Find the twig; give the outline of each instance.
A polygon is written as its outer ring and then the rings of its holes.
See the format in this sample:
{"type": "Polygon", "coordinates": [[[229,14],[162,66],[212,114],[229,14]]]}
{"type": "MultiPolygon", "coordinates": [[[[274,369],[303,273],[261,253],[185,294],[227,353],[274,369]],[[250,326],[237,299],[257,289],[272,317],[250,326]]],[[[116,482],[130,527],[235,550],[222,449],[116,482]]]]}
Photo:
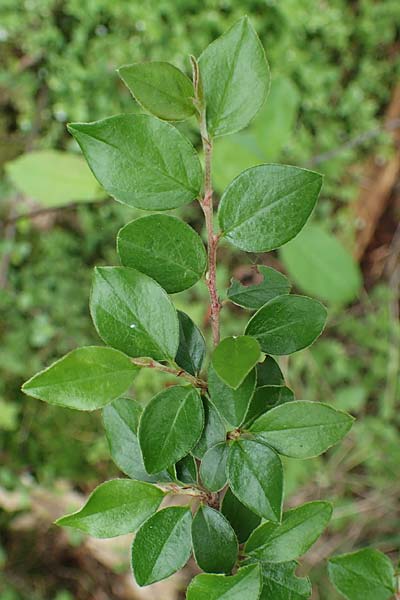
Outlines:
{"type": "Polygon", "coordinates": [[[207,382],[200,378],[194,376],[182,369],[167,366],[154,360],[150,358],[132,358],[131,361],[134,364],[139,367],[145,368],[149,368],[185,379],[190,382],[193,386],[198,387],[202,389],[207,389],[207,382]]]}

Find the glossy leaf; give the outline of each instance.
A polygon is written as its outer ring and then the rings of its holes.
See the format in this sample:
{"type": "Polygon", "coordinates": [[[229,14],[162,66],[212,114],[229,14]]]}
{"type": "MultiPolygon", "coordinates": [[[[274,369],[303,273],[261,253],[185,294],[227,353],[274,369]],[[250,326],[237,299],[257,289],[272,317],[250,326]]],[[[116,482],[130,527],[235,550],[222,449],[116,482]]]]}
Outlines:
{"type": "Polygon", "coordinates": [[[257,387],[249,406],[245,421],[246,426],[252,423],[262,415],[273,408],[294,400],[294,394],[292,390],[285,386],[280,386],[273,385],[269,386],[265,386],[257,387]]]}
{"type": "Polygon", "coordinates": [[[224,442],[222,442],[209,449],[205,454],[202,460],[200,468],[200,477],[205,487],[212,492],[220,491],[227,483],[226,467],[229,450],[229,446],[224,442]]]}
{"type": "Polygon", "coordinates": [[[276,407],[259,417],[251,427],[251,431],[256,434],[257,438],[267,443],[281,454],[295,458],[309,458],[317,456],[339,441],[351,429],[353,418],[345,412],[337,410],[326,404],[316,402],[300,401],[294,401],[276,407]]]}
{"type": "Polygon", "coordinates": [[[120,202],[146,210],[166,210],[179,207],[195,199],[199,194],[202,183],[202,171],[198,156],[190,142],[172,125],[146,115],[125,114],[115,116],[91,123],[74,123],[69,125],[68,129],[78,142],[89,165],[97,179],[107,192],[120,202]]]}
{"type": "Polygon", "coordinates": [[[194,557],[199,567],[204,571],[210,573],[230,573],[236,562],[238,553],[238,542],[234,531],[229,523],[221,513],[208,506],[200,506],[192,522],[192,537],[194,557]]]}
{"type": "Polygon", "coordinates": [[[196,463],[192,455],[187,455],[175,464],[176,476],[177,480],[183,483],[188,484],[197,484],[197,468],[196,463]]]}
{"type": "Polygon", "coordinates": [[[217,444],[226,440],[226,428],[217,410],[207,399],[203,398],[204,420],[204,427],[200,439],[192,451],[194,457],[201,459],[207,451],[207,450],[217,444]]]}
{"type": "Polygon", "coordinates": [[[189,585],[186,596],[187,600],[258,600],[260,595],[262,584],[260,569],[259,565],[252,565],[242,568],[233,576],[202,574],[196,576],[189,585]]]}
{"type": "Polygon", "coordinates": [[[244,543],[248,538],[252,531],[259,525],[261,518],[239,501],[229,488],[228,488],[224,496],[221,506],[221,513],[227,518],[234,530],[240,544],[244,543]]]}
{"type": "Polygon", "coordinates": [[[257,387],[272,385],[276,386],[284,385],[284,377],[279,365],[275,359],[268,355],[262,363],[257,364],[257,387]]]}
{"type": "Polygon", "coordinates": [[[102,267],[95,270],[90,302],[90,308],[93,321],[100,336],[106,343],[134,357],[151,357],[155,359],[173,359],[176,354],[179,342],[179,325],[176,311],[166,292],[156,282],[146,275],[134,269],[123,267],[102,267]]]}
{"type": "Polygon", "coordinates": [[[31,378],[23,385],[22,390],[29,395],[55,405],[81,410],[94,410],[102,407],[117,398],[129,389],[139,369],[133,365],[128,357],[116,350],[109,348],[90,346],[74,350],[31,378]]]}
{"type": "Polygon", "coordinates": [[[193,375],[199,375],[206,355],[206,344],[203,334],[188,315],[182,311],[178,311],[179,327],[179,347],[174,361],[184,370],[193,375]]]}
{"type": "Polygon", "coordinates": [[[151,475],[145,470],[137,436],[139,421],[142,411],[141,405],[135,400],[128,398],[120,398],[106,406],[103,410],[103,422],[110,450],[111,457],[118,468],[131,478],[137,480],[151,482],[165,482],[171,480],[171,476],[165,471],[151,475]]]}
{"type": "Polygon", "coordinates": [[[294,572],[298,566],[296,561],[280,563],[275,564],[271,563],[262,563],[263,589],[259,600],[308,600],[311,596],[312,590],[311,583],[308,577],[297,577],[294,572]]]}
{"type": "Polygon", "coordinates": [[[324,328],[327,314],[325,307],[317,301],[303,296],[289,295],[275,298],[262,307],[250,320],[246,328],[246,334],[255,337],[259,342],[262,350],[268,354],[281,355],[291,354],[312,344],[319,336],[324,328]]]}
{"type": "Polygon", "coordinates": [[[192,517],[189,508],[173,506],[161,510],[147,520],[137,533],[132,546],[132,566],[137,583],[141,586],[146,586],[168,577],[183,567],[188,560],[191,552],[191,527],[192,517]]]}
{"type": "Polygon", "coordinates": [[[393,566],[389,558],[382,553],[374,549],[366,548],[355,552],[341,555],[330,558],[328,565],[329,576],[336,589],[348,600],[387,600],[392,597],[395,592],[395,575],[393,566]]]}
{"type": "Polygon", "coordinates": [[[316,296],[329,303],[341,305],[356,299],[362,283],[362,276],[358,264],[337,238],[318,225],[314,224],[307,226],[301,234],[280,250],[282,260],[291,277],[295,282],[297,287],[305,292],[316,296]]]}
{"type": "Polygon", "coordinates": [[[211,364],[208,371],[208,383],[210,398],[220,414],[232,428],[239,427],[242,423],[246,415],[255,390],[256,382],[256,373],[255,369],[252,370],[237,389],[232,388],[219,378],[211,364]]]}
{"type": "Polygon", "coordinates": [[[245,127],[255,115],[264,103],[269,87],[269,70],[262,44],[247,17],[243,17],[226,32],[209,45],[200,56],[199,63],[201,78],[204,91],[208,131],[214,137],[233,133],[245,127]]]}
{"type": "Polygon", "coordinates": [[[178,461],[191,451],[199,440],[204,424],[203,408],[199,392],[195,388],[188,386],[175,386],[166,389],[158,394],[148,403],[143,412],[140,422],[138,436],[146,470],[150,473],[156,473],[178,461]]]}
{"type": "Polygon", "coordinates": [[[260,308],[269,301],[277,296],[289,294],[291,286],[287,278],[281,273],[270,267],[259,265],[258,270],[260,274],[263,278],[261,282],[255,285],[245,286],[236,280],[232,280],[231,286],[227,291],[227,297],[234,303],[244,308],[255,310],[260,308]]]}
{"type": "Polygon", "coordinates": [[[186,75],[170,63],[153,61],[155,62],[137,63],[122,66],[117,70],[120,76],[140,105],[149,112],[161,119],[169,121],[179,121],[187,118],[194,114],[195,110],[193,102],[194,91],[192,83],[186,75]]]}
{"type": "Polygon", "coordinates": [[[278,523],[281,519],[283,492],[283,468],[279,457],[273,450],[263,443],[247,439],[242,439],[232,444],[229,455],[227,465],[228,482],[232,491],[239,500],[252,511],[261,517],[278,523]]]}
{"type": "Polygon", "coordinates": [[[159,488],[147,483],[125,479],[116,479],[104,483],[97,487],[89,497],[85,505],[78,511],[60,518],[56,521],[57,525],[72,527],[80,530],[94,537],[101,538],[110,538],[136,531],[144,521],[156,511],[165,495],[159,488]]]}
{"type": "Polygon", "coordinates": [[[131,267],[151,277],[156,281],[169,293],[179,292],[193,286],[202,276],[206,267],[207,258],[203,242],[196,232],[189,226],[178,218],[162,214],[154,214],[142,217],[130,222],[119,231],[117,245],[122,264],[127,267],[131,267]]]}
{"type": "Polygon", "coordinates": [[[215,349],[212,356],[212,365],[215,372],[220,379],[231,388],[237,390],[250,372],[261,358],[261,352],[259,343],[253,338],[246,336],[240,336],[236,337],[228,337],[222,340],[215,349]]]}
{"type": "Polygon", "coordinates": [[[298,234],[308,219],[316,203],[322,184],[322,177],[317,173],[297,167],[270,164],[256,166],[243,172],[228,186],[221,199],[218,213],[220,226],[226,239],[242,250],[250,252],[265,252],[278,248],[298,234]]]}
{"type": "Polygon", "coordinates": [[[91,202],[102,197],[101,189],[87,167],[83,158],[75,154],[53,150],[41,150],[24,154],[5,164],[5,171],[15,187],[27,197],[33,199],[44,207],[56,207],[66,205],[72,202],[91,202]]]}
{"type": "Polygon", "coordinates": [[[281,525],[271,522],[263,523],[252,533],[245,546],[246,553],[260,560],[275,563],[291,561],[300,557],[311,547],[320,536],[328,524],[332,514],[332,506],[326,502],[319,501],[307,503],[284,513],[281,525]]]}

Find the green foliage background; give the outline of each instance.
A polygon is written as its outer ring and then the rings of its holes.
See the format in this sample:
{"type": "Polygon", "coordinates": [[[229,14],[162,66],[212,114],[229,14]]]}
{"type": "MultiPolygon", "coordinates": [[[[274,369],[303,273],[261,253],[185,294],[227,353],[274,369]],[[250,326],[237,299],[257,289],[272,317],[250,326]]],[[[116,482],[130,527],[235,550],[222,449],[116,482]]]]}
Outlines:
{"type": "MultiPolygon", "coordinates": [[[[379,127],[400,71],[400,63],[397,49],[400,6],[397,0],[324,0],[204,0],[150,0],[146,2],[105,0],[2,0],[0,11],[0,118],[0,165],[31,149],[78,149],[65,130],[66,121],[90,121],[120,112],[138,110],[114,70],[123,63],[161,58],[189,71],[188,53],[196,54],[246,12],[264,43],[274,79],[289,79],[299,103],[297,120],[283,147],[269,148],[275,160],[304,166],[317,157],[316,168],[326,175],[317,216],[351,250],[356,226],[350,207],[360,185],[364,160],[370,153],[388,157],[392,150],[386,133],[372,136],[351,148],[343,144],[379,127]],[[335,150],[333,158],[323,160],[324,154],[335,150]]],[[[100,480],[114,475],[98,417],[50,407],[22,396],[18,388],[24,379],[72,348],[98,341],[87,310],[92,265],[117,263],[113,240],[119,227],[140,213],[110,202],[66,210],[43,220],[18,220],[14,239],[0,238],[0,252],[10,258],[7,283],[0,296],[0,485],[9,490],[21,488],[21,476],[27,473],[38,482],[51,487],[55,479],[66,478],[85,492],[100,480]]],[[[333,314],[326,334],[311,349],[289,359],[289,382],[300,398],[329,401],[360,417],[349,441],[313,463],[290,462],[290,491],[306,498],[320,488],[336,501],[337,515],[332,528],[332,550],[346,551],[368,543],[390,552],[399,547],[399,508],[396,504],[399,437],[395,406],[399,399],[399,369],[395,362],[400,330],[393,314],[394,292],[383,277],[374,287],[363,291],[355,304],[333,314]],[[370,502],[365,513],[359,510],[361,502],[370,502]]],[[[27,212],[36,206],[18,196],[6,176],[0,185],[0,218],[6,219],[16,211],[27,212]]],[[[206,290],[199,286],[178,296],[178,303],[199,323],[203,321],[206,290]]],[[[221,252],[220,289],[226,289],[233,268],[250,260],[225,247],[221,252]]],[[[157,386],[153,375],[143,374],[138,379],[138,397],[145,402],[157,386]]],[[[236,332],[240,315],[235,309],[223,310],[224,332],[236,332]]],[[[322,568],[312,570],[313,579],[319,582],[319,598],[336,598],[327,588],[322,568]]],[[[181,210],[198,230],[203,226],[199,209],[193,206],[181,210]]],[[[7,583],[7,598],[25,598],[25,594],[7,583]]],[[[11,516],[0,512],[0,526],[5,530],[11,516]]],[[[189,122],[184,131],[197,143],[195,130],[189,122]]],[[[53,592],[45,589],[39,598],[54,598],[53,592]]]]}

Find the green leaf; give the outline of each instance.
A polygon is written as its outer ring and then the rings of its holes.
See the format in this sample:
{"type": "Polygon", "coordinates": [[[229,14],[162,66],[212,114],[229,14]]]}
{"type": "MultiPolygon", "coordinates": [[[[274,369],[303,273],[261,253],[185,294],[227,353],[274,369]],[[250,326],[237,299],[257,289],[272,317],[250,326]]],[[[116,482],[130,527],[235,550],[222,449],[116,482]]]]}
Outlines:
{"type": "Polygon", "coordinates": [[[395,575],[392,563],[389,558],[382,553],[374,549],[366,548],[355,552],[333,557],[329,559],[328,567],[330,579],[338,591],[348,600],[387,600],[392,597],[395,592],[395,575]]]}
{"type": "Polygon", "coordinates": [[[114,400],[128,390],[139,369],[133,365],[128,357],[116,350],[109,348],[90,346],[74,350],[25,382],[22,389],[26,394],[55,405],[81,410],[94,410],[102,407],[114,400]]]}
{"type": "Polygon", "coordinates": [[[276,563],[294,560],[303,555],[315,542],[320,536],[328,524],[332,514],[332,506],[326,502],[310,502],[284,513],[281,525],[271,522],[260,525],[252,534],[246,544],[245,549],[246,553],[260,560],[276,563]]]}
{"type": "Polygon", "coordinates": [[[100,336],[106,343],[134,357],[151,357],[155,359],[173,359],[176,354],[179,342],[179,325],[176,311],[166,292],[156,282],[146,275],[134,269],[122,267],[99,267],[95,270],[90,302],[90,308],[93,321],[100,336]]]}
{"type": "Polygon", "coordinates": [[[199,392],[195,388],[188,386],[173,386],[159,393],[149,402],[143,411],[139,426],[138,437],[146,470],[150,473],[156,473],[178,461],[191,451],[199,440],[204,424],[203,408],[199,392]]]}
{"type": "Polygon", "coordinates": [[[327,404],[305,401],[294,401],[276,407],[259,417],[251,427],[250,430],[257,435],[257,439],[261,440],[273,447],[278,453],[295,458],[309,458],[320,455],[340,440],[351,429],[353,418],[345,412],[337,410],[327,404]]]}
{"type": "Polygon", "coordinates": [[[6,173],[15,187],[27,197],[33,199],[45,207],[56,207],[66,205],[72,202],[91,202],[102,197],[101,190],[86,165],[84,159],[80,156],[69,153],[52,150],[43,150],[25,154],[10,162],[6,163],[5,168],[6,173]]]}
{"type": "Polygon", "coordinates": [[[221,341],[215,349],[212,356],[212,365],[217,376],[230,387],[237,390],[250,372],[261,358],[261,352],[259,343],[253,338],[246,336],[239,336],[237,337],[228,337],[221,341]]]}
{"type": "Polygon", "coordinates": [[[259,564],[240,568],[234,576],[229,576],[205,574],[198,575],[193,579],[188,588],[186,596],[187,600],[258,600],[260,595],[262,583],[259,564]]]}
{"type": "Polygon", "coordinates": [[[217,444],[226,440],[226,428],[216,408],[205,398],[203,398],[204,419],[205,423],[200,439],[192,451],[193,456],[199,459],[203,457],[207,450],[217,444]]]}
{"type": "Polygon", "coordinates": [[[248,538],[252,531],[259,525],[261,518],[250,510],[238,500],[228,487],[222,502],[221,509],[222,514],[228,519],[236,534],[240,544],[244,543],[248,538]]]}
{"type": "Polygon", "coordinates": [[[211,363],[208,372],[208,387],[211,400],[214,405],[220,414],[232,428],[240,427],[247,413],[256,385],[256,372],[254,368],[246,377],[239,387],[235,390],[226,384],[218,376],[211,363]]]}
{"type": "Polygon", "coordinates": [[[227,481],[226,468],[227,461],[229,450],[229,446],[224,442],[222,442],[209,449],[205,454],[202,460],[200,468],[200,476],[202,481],[206,488],[213,492],[220,491],[225,486],[227,481]]]}
{"type": "Polygon", "coordinates": [[[207,506],[200,506],[192,522],[192,537],[194,557],[199,567],[206,572],[211,573],[230,573],[236,562],[238,554],[238,542],[234,531],[229,523],[221,513],[207,506]]]}
{"type": "Polygon", "coordinates": [[[199,63],[201,78],[205,97],[207,124],[210,135],[214,137],[233,133],[245,127],[256,114],[263,104],[267,95],[269,86],[269,70],[262,44],[247,17],[243,17],[226,32],[209,45],[200,56],[199,63]]]}
{"type": "Polygon", "coordinates": [[[277,296],[289,294],[291,286],[288,280],[284,275],[272,268],[259,265],[258,270],[263,278],[261,282],[255,285],[243,286],[240,282],[233,280],[231,286],[227,291],[227,298],[237,305],[247,309],[256,310],[260,308],[269,301],[277,296]]]}
{"type": "Polygon", "coordinates": [[[298,566],[296,561],[280,563],[275,564],[271,563],[262,563],[263,589],[259,600],[308,600],[312,593],[311,583],[308,577],[302,577],[300,578],[295,575],[295,571],[298,566]]]}
{"type": "Polygon", "coordinates": [[[291,354],[310,345],[319,337],[325,325],[327,314],[325,307],[319,302],[307,297],[295,295],[288,295],[275,298],[262,307],[249,321],[246,328],[246,334],[255,337],[259,342],[262,350],[268,354],[281,355],[291,354]]]}
{"type": "Polygon", "coordinates": [[[340,305],[348,303],[357,298],[362,282],[362,277],[359,266],[351,255],[334,236],[317,225],[308,225],[301,234],[279,251],[283,262],[290,275],[300,289],[310,294],[315,295],[330,303],[340,305]]]}
{"type": "Polygon", "coordinates": [[[72,527],[80,530],[96,538],[110,538],[136,531],[146,519],[156,512],[165,494],[158,488],[147,483],[125,479],[115,479],[102,484],[94,490],[83,507],[75,513],[62,517],[56,521],[56,525],[72,527]]]}
{"type": "Polygon", "coordinates": [[[103,422],[110,450],[111,456],[114,462],[120,470],[133,479],[150,482],[163,482],[172,480],[170,475],[165,471],[150,476],[145,469],[137,437],[137,432],[142,409],[141,405],[135,400],[127,398],[121,398],[108,405],[103,409],[103,422]]]}
{"type": "Polygon", "coordinates": [[[279,386],[284,384],[284,377],[279,365],[275,359],[268,355],[262,363],[257,364],[257,387],[260,387],[270,385],[279,386]]]}
{"type": "Polygon", "coordinates": [[[280,523],[282,510],[283,490],[283,470],[279,456],[270,448],[262,443],[247,439],[242,439],[233,443],[230,449],[227,465],[228,482],[232,491],[239,500],[252,511],[261,517],[280,523]]]}
{"type": "Polygon", "coordinates": [[[195,199],[199,194],[202,184],[202,170],[198,156],[191,143],[172,125],[146,115],[137,115],[128,114],[115,116],[91,123],[74,123],[69,125],[68,129],[78,142],[89,165],[97,179],[107,192],[120,202],[146,210],[166,210],[179,207],[195,199]]]}
{"type": "Polygon", "coordinates": [[[153,61],[155,62],[137,63],[120,67],[118,73],[137,101],[144,109],[161,119],[169,121],[179,121],[188,118],[194,114],[195,110],[193,102],[194,91],[192,83],[186,75],[170,63],[153,61]]]}
{"type": "Polygon", "coordinates": [[[247,412],[245,422],[246,426],[254,422],[254,420],[273,408],[294,400],[294,393],[290,388],[283,386],[269,385],[271,386],[261,386],[256,389],[247,412]]]}
{"type": "Polygon", "coordinates": [[[177,480],[183,483],[188,484],[197,484],[197,468],[196,463],[192,455],[187,455],[175,464],[177,480]]]}
{"type": "Polygon", "coordinates": [[[228,186],[221,199],[218,212],[220,226],[226,239],[242,250],[250,252],[265,252],[278,248],[298,234],[305,224],[315,206],[322,184],[322,175],[308,170],[290,166],[269,164],[257,166],[244,171],[228,186]]]}
{"type": "Polygon", "coordinates": [[[177,311],[179,322],[179,347],[174,361],[182,368],[189,373],[195,376],[200,373],[206,354],[206,345],[204,337],[201,331],[187,314],[181,311],[177,311]]]}
{"type": "Polygon", "coordinates": [[[169,293],[179,292],[193,286],[202,276],[206,268],[207,258],[205,249],[202,240],[192,228],[176,217],[160,214],[153,214],[142,217],[130,222],[119,231],[117,243],[119,256],[123,265],[127,267],[131,267],[151,277],[156,281],[169,293]]]}
{"type": "Polygon", "coordinates": [[[189,508],[173,506],[161,510],[147,520],[137,533],[132,546],[132,565],[136,581],[141,586],[146,586],[168,577],[183,567],[188,560],[191,552],[191,527],[192,517],[189,508]]]}

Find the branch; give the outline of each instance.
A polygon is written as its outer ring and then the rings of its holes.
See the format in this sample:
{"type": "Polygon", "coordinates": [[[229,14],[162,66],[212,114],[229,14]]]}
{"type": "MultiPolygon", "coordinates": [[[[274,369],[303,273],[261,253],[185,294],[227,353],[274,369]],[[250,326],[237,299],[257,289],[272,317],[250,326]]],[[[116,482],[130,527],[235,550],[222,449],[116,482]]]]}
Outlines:
{"type": "Polygon", "coordinates": [[[206,390],[208,387],[207,382],[200,378],[194,376],[182,369],[167,366],[154,360],[150,358],[132,358],[131,362],[135,365],[142,368],[149,368],[172,375],[186,379],[189,382],[194,386],[206,390]]]}

